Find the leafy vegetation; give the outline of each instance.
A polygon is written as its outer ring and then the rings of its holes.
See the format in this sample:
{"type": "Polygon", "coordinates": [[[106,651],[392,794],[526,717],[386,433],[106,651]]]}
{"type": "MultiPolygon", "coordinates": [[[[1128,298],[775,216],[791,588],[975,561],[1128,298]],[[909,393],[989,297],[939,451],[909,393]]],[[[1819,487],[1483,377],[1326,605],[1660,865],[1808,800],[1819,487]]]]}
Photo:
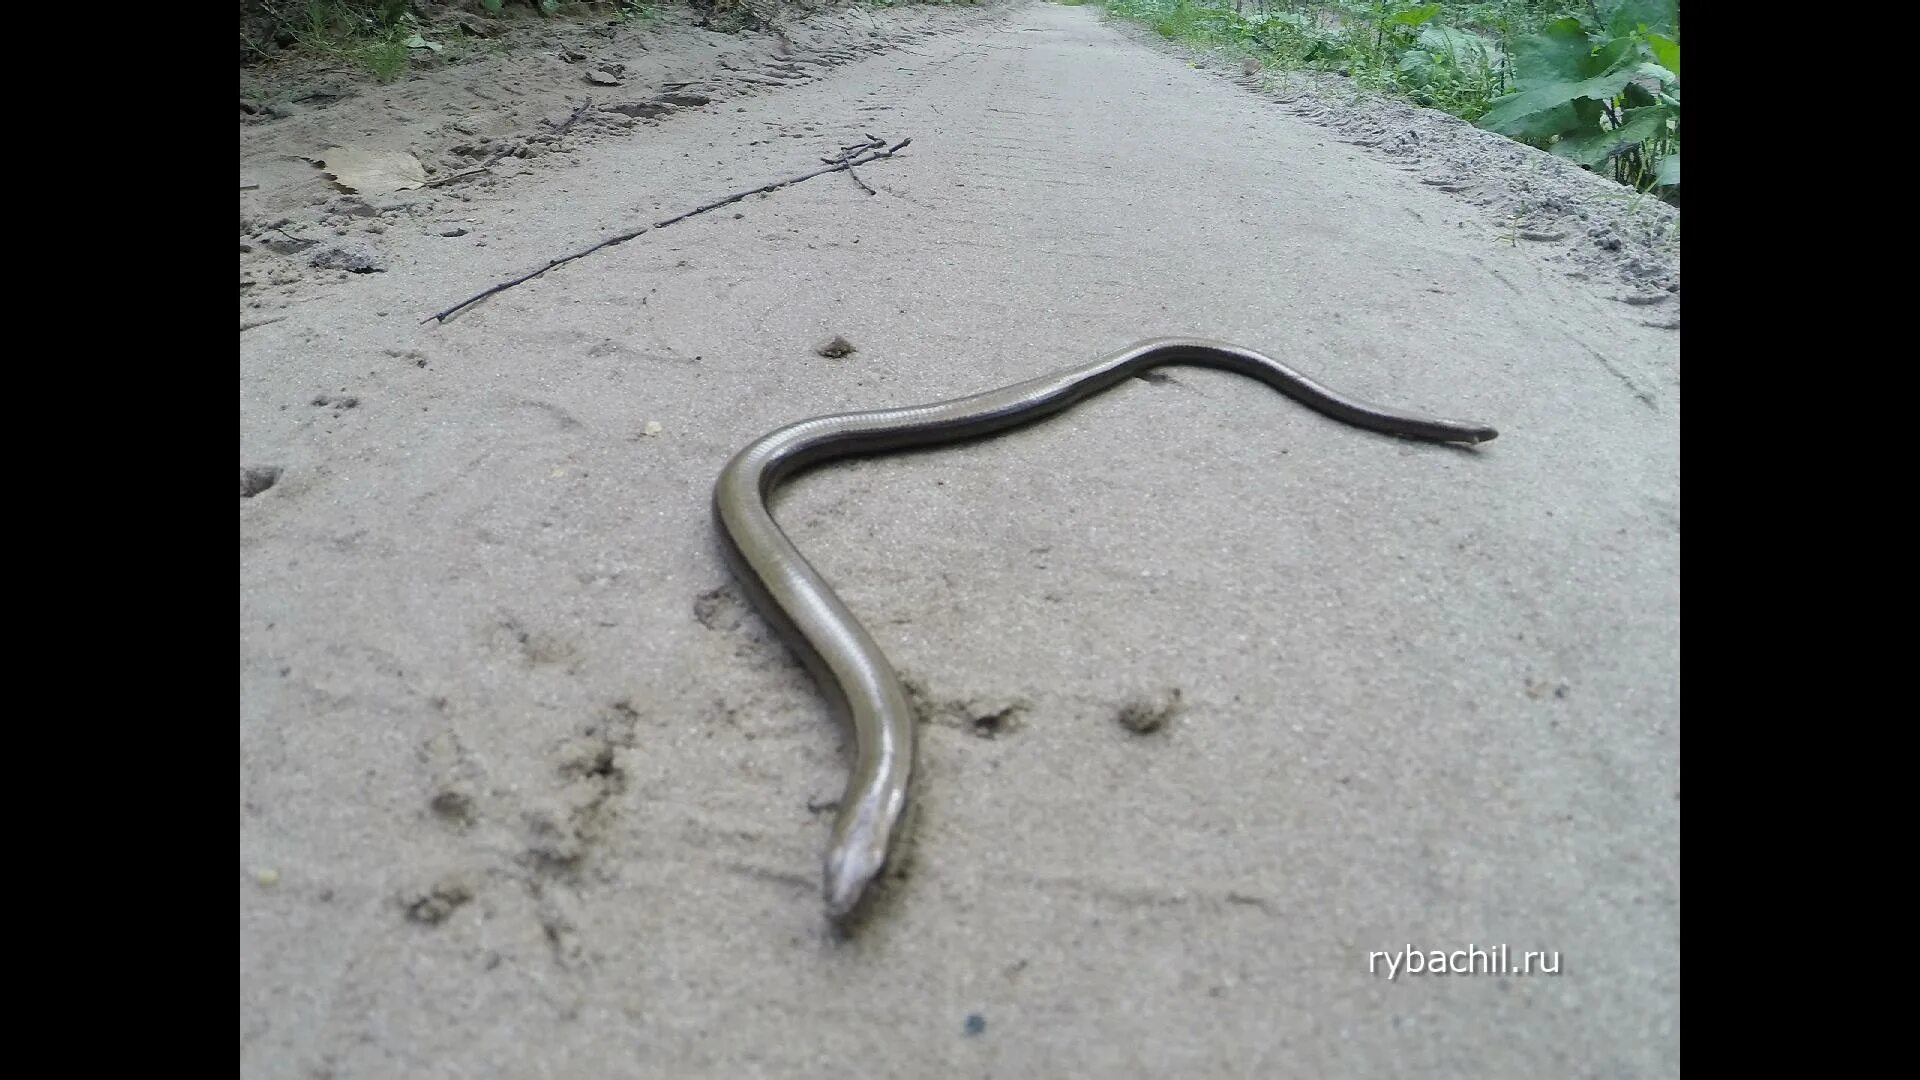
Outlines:
{"type": "Polygon", "coordinates": [[[1273,67],[1334,71],[1370,89],[1401,95],[1611,176],[1624,185],[1679,201],[1679,41],[1677,0],[1499,0],[1417,3],[1406,0],[1330,0],[1321,3],[1256,0],[1103,0],[1109,15],[1143,23],[1169,39],[1230,47],[1273,67]]]}
{"type": "Polygon", "coordinates": [[[410,0],[372,0],[368,3],[345,0],[307,0],[303,3],[276,3],[269,1],[255,4],[251,19],[243,6],[241,41],[243,63],[268,57],[272,46],[292,48],[309,54],[356,63],[369,69],[380,82],[389,82],[407,68],[413,50],[437,51],[439,43],[429,43],[418,34],[410,0]]]}
{"type": "MultiPolygon", "coordinates": [[[[389,82],[405,71],[414,58],[442,49],[442,42],[430,42],[423,37],[410,0],[248,0],[242,4],[240,35],[242,65],[268,59],[276,48],[365,66],[380,82],[389,82]]],[[[657,17],[658,10],[653,0],[514,0],[514,5],[548,16],[574,14],[609,18],[619,22],[647,22],[657,17]]],[[[508,0],[479,0],[481,9],[492,16],[505,13],[508,0]]]]}

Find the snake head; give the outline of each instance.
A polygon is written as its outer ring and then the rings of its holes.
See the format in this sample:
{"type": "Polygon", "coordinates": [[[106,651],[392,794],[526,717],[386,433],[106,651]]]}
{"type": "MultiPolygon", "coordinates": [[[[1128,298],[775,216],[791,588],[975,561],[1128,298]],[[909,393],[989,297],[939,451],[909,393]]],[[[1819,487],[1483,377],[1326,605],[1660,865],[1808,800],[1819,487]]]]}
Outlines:
{"type": "Polygon", "coordinates": [[[878,876],[884,865],[884,859],[879,853],[863,845],[849,848],[837,848],[829,854],[825,879],[825,895],[827,911],[830,918],[837,921],[847,918],[859,904],[870,882],[878,876]]]}
{"type": "Polygon", "coordinates": [[[887,864],[896,829],[905,807],[904,791],[873,792],[869,798],[850,803],[836,823],[832,844],[826,858],[824,889],[827,913],[836,922],[847,919],[859,906],[870,884],[881,875],[887,864]]]}

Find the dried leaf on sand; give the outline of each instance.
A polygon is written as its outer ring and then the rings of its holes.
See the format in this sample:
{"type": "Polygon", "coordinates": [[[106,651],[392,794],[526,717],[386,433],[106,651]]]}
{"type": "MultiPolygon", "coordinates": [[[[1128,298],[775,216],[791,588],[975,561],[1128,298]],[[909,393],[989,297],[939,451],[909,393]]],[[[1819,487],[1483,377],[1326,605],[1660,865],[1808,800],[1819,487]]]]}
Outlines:
{"type": "Polygon", "coordinates": [[[428,180],[424,166],[413,154],[403,151],[372,150],[344,147],[333,147],[314,159],[343,188],[351,192],[378,195],[422,187],[428,180]]]}

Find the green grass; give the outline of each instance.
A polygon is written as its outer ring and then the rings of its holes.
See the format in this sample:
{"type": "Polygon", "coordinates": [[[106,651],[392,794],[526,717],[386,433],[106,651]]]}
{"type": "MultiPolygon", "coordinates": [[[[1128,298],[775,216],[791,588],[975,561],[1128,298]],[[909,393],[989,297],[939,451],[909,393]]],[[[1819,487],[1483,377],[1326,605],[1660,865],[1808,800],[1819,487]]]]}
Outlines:
{"type": "MultiPolygon", "coordinates": [[[[384,84],[399,76],[411,61],[406,41],[416,33],[409,0],[310,0],[286,2],[264,1],[252,6],[268,18],[274,38],[299,53],[363,66],[384,84]]],[[[261,60],[270,56],[269,42],[248,40],[243,30],[242,47],[261,60]]]]}
{"type": "Polygon", "coordinates": [[[1055,0],[1064,3],[1101,3],[1108,16],[1137,22],[1172,40],[1199,44],[1259,60],[1264,69],[1334,71],[1366,89],[1404,97],[1609,174],[1623,185],[1678,202],[1679,102],[1677,0],[1488,0],[1417,3],[1406,0],[1055,0]]]}
{"type": "MultiPolygon", "coordinates": [[[[415,60],[428,55],[429,49],[409,49],[408,40],[427,31],[414,18],[411,0],[258,0],[242,6],[242,58],[267,59],[274,55],[269,46],[278,43],[293,53],[361,66],[382,83],[389,82],[406,72],[415,60]],[[249,40],[248,26],[258,28],[264,15],[274,42],[249,40]]],[[[566,14],[603,17],[620,22],[651,22],[659,11],[651,0],[514,0],[514,5],[547,15],[566,14]]],[[[468,40],[455,37],[436,43],[460,51],[502,47],[498,38],[468,40]]],[[[499,15],[506,7],[505,0],[481,0],[482,12],[499,15]]]]}
{"type": "Polygon", "coordinates": [[[410,63],[410,51],[405,43],[405,39],[395,34],[389,34],[383,38],[364,45],[358,52],[358,57],[369,69],[380,83],[392,82],[410,63]]]}

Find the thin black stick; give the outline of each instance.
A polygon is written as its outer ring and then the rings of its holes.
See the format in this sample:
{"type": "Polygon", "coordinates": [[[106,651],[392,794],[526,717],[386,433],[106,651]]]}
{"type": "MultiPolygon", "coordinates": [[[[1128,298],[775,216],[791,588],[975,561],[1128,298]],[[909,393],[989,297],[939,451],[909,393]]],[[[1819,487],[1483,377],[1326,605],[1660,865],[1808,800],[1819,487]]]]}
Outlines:
{"type": "Polygon", "coordinates": [[[497,151],[493,157],[478,167],[429,181],[423,186],[429,188],[441,186],[491,170],[493,166],[511,154],[511,148],[497,151]]]}
{"type": "Polygon", "coordinates": [[[438,313],[428,316],[422,323],[437,321],[443,324],[452,315],[488,297],[533,279],[557,267],[584,257],[605,248],[629,241],[653,229],[663,228],[692,217],[742,200],[752,195],[771,192],[833,171],[850,170],[854,166],[893,156],[908,146],[913,139],[907,138],[884,150],[876,149],[856,158],[844,158],[839,162],[796,176],[737,193],[685,213],[606,239],[578,252],[552,260],[543,267],[515,279],[495,285],[438,313]]]}
{"type": "Polygon", "coordinates": [[[822,156],[818,159],[824,164],[836,165],[855,152],[882,148],[886,144],[881,140],[869,138],[867,142],[854,144],[841,148],[840,155],[833,157],[822,156]]]}
{"type": "MultiPolygon", "coordinates": [[[[875,150],[885,145],[883,141],[866,134],[864,142],[842,147],[839,161],[845,161],[857,151],[875,150]]],[[[852,163],[848,163],[847,172],[857,185],[869,196],[877,193],[859,177],[852,167],[852,163]]],[[[835,163],[828,160],[829,164],[835,163]]]]}
{"type": "Polygon", "coordinates": [[[861,179],[854,170],[852,161],[848,160],[846,164],[846,170],[855,183],[868,195],[873,195],[877,193],[861,179]]]}
{"type": "Polygon", "coordinates": [[[556,141],[583,115],[593,107],[593,101],[590,95],[582,105],[571,114],[568,119],[559,125],[555,131],[554,136],[556,141]]]}

